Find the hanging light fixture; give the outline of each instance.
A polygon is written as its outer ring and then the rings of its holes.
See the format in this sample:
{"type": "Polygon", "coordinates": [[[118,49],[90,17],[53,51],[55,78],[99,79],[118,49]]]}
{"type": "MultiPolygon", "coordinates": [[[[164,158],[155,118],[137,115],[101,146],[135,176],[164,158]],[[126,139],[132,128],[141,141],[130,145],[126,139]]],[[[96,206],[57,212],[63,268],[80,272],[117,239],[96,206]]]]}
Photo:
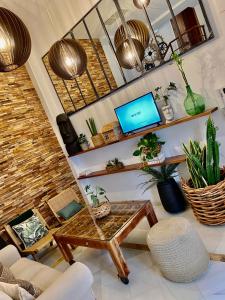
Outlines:
{"type": "Polygon", "coordinates": [[[8,72],[16,69],[21,66],[26,62],[29,57],[31,50],[31,39],[28,31],[25,25],[20,18],[10,11],[0,6],[0,72],[8,72]]]}
{"type": "MultiPolygon", "coordinates": [[[[145,23],[139,20],[130,20],[126,22],[131,38],[133,38],[140,41],[144,48],[148,48],[146,47],[148,46],[150,37],[148,28],[145,24],[145,23]]],[[[114,37],[114,43],[116,48],[118,48],[121,43],[125,40],[126,40],[126,33],[123,25],[121,25],[117,30],[114,37]]]]}
{"type": "Polygon", "coordinates": [[[119,47],[117,48],[116,53],[118,59],[122,67],[127,69],[131,69],[135,68],[140,65],[139,64],[137,57],[138,55],[139,60],[142,61],[144,57],[144,54],[145,50],[143,46],[140,41],[136,39],[130,38],[131,39],[127,39],[121,43],[119,47]]]}
{"type": "Polygon", "coordinates": [[[74,39],[63,39],[56,42],[50,49],[48,56],[50,65],[54,73],[58,76],[66,80],[71,80],[78,76],[82,75],[85,70],[86,70],[87,66],[87,57],[86,53],[84,49],[79,42],[74,39]]]}
{"type": "Polygon", "coordinates": [[[136,8],[137,7],[139,9],[143,9],[141,8],[146,7],[150,4],[150,0],[133,0],[133,2],[136,8]]]}

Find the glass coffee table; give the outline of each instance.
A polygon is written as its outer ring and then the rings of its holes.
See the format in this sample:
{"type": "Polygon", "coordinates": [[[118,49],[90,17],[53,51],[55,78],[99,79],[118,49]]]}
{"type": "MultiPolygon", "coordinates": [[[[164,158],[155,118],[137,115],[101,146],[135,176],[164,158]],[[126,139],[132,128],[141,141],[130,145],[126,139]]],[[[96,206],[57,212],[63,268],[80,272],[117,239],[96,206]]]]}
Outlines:
{"type": "MultiPolygon", "coordinates": [[[[85,208],[77,214],[67,223],[54,233],[54,238],[65,260],[71,264],[75,262],[69,245],[80,246],[99,249],[105,249],[109,252],[118,272],[119,277],[123,283],[128,284],[129,282],[128,278],[129,270],[121,250],[120,246],[124,240],[143,218],[146,217],[151,228],[158,221],[150,201],[124,201],[122,202],[111,202],[111,213],[107,216],[99,220],[95,220],[87,208],[85,208]]],[[[130,247],[134,246],[135,249],[137,244],[129,244],[130,247]]]]}

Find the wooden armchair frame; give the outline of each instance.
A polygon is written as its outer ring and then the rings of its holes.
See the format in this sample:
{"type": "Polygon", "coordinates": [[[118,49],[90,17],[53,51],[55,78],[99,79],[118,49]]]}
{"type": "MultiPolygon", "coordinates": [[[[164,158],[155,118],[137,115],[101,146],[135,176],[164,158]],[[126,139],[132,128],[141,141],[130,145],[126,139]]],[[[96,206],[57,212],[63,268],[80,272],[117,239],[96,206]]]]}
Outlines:
{"type": "Polygon", "coordinates": [[[48,200],[47,203],[50,209],[53,213],[56,218],[61,225],[68,221],[70,220],[65,221],[62,218],[58,216],[57,212],[65,207],[72,201],[74,200],[79,203],[81,203],[81,202],[75,190],[71,187],[62,192],[56,196],[48,200]]]}
{"type": "Polygon", "coordinates": [[[22,243],[12,228],[9,224],[4,225],[4,227],[7,233],[12,241],[18,249],[19,250],[21,254],[25,254],[26,255],[30,254],[33,256],[34,260],[37,260],[36,255],[38,252],[44,248],[49,245],[52,246],[53,244],[53,233],[58,229],[49,229],[49,226],[48,225],[42,216],[36,208],[32,209],[33,213],[37,216],[43,225],[48,228],[49,230],[48,234],[34,244],[32,246],[25,249],[22,248],[22,243]]]}

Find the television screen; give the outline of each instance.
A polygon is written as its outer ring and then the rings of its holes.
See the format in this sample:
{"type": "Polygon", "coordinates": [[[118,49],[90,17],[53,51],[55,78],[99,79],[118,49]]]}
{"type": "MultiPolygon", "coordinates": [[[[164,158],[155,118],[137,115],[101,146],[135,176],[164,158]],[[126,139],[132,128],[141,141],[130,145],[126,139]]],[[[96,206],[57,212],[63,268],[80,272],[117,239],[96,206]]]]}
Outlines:
{"type": "Polygon", "coordinates": [[[118,119],[123,132],[124,133],[128,133],[142,128],[151,125],[161,122],[161,117],[160,115],[152,93],[147,94],[142,96],[117,108],[115,110],[118,119]]]}

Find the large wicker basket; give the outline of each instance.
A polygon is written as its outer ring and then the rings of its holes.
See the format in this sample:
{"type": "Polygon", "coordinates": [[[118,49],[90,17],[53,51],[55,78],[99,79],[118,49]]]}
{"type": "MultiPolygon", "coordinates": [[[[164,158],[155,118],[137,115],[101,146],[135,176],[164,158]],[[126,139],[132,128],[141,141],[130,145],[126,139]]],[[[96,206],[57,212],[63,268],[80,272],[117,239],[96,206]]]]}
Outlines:
{"type": "Polygon", "coordinates": [[[194,214],[200,223],[208,225],[220,225],[225,224],[225,180],[222,181],[215,185],[210,186],[203,188],[196,189],[190,187],[188,183],[182,178],[181,184],[185,195],[193,210],[194,214]]]}
{"type": "Polygon", "coordinates": [[[100,206],[96,207],[92,207],[92,212],[96,219],[99,219],[104,217],[110,214],[111,209],[111,205],[110,205],[109,201],[105,201],[107,202],[103,202],[100,206]]]}

